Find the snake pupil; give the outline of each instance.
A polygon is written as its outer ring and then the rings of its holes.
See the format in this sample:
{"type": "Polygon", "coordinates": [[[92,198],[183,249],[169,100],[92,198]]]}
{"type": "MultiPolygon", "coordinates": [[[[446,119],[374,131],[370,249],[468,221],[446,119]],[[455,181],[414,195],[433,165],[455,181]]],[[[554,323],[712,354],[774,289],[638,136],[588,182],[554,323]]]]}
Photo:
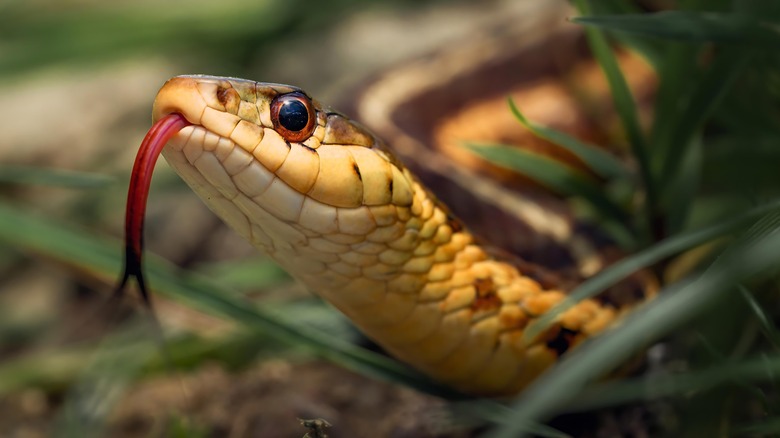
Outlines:
{"type": "Polygon", "coordinates": [[[302,93],[297,91],[277,96],[273,101],[270,108],[271,112],[271,119],[274,129],[288,142],[298,142],[305,141],[313,132],[316,125],[316,117],[314,107],[309,98],[302,93]]]}
{"type": "Polygon", "coordinates": [[[302,130],[307,126],[309,117],[307,108],[301,101],[289,99],[283,103],[279,111],[278,119],[281,126],[290,131],[296,132],[302,130]]]}

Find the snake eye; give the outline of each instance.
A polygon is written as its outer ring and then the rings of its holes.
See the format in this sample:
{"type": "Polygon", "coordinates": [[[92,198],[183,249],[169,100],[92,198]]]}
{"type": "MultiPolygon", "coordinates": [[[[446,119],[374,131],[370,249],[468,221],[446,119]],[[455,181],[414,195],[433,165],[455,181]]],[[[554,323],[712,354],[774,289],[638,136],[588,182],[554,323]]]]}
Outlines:
{"type": "Polygon", "coordinates": [[[304,140],[310,136],[314,129],[316,124],[316,120],[312,103],[305,95],[299,92],[293,92],[276,97],[271,105],[271,119],[275,130],[286,140],[292,142],[299,142],[304,140]]]}

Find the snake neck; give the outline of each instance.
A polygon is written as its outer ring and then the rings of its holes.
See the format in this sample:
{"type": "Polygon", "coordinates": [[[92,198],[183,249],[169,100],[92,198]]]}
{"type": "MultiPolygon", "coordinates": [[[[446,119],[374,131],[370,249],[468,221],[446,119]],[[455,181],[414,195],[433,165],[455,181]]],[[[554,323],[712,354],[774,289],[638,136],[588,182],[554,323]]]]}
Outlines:
{"type": "Polygon", "coordinates": [[[292,275],[343,312],[372,339],[399,358],[436,379],[470,394],[506,395],[518,392],[573,346],[604,329],[617,315],[616,307],[591,300],[582,301],[557,318],[551,328],[530,341],[522,334],[529,323],[566,298],[564,292],[545,288],[515,265],[492,258],[470,233],[372,134],[340,115],[316,108],[309,137],[298,139],[273,122],[279,99],[305,99],[293,88],[206,77],[177,77],[165,84],[155,103],[156,117],[172,111],[184,114],[192,124],[178,131],[162,152],[166,159],[214,213],[255,246],[271,256],[292,275]],[[210,107],[219,104],[236,110],[237,115],[210,107]],[[258,102],[249,105],[246,96],[252,97],[258,102]]]}
{"type": "MultiPolygon", "coordinates": [[[[523,331],[528,324],[566,297],[561,291],[545,289],[511,264],[494,259],[475,240],[472,234],[456,219],[402,166],[396,184],[406,182],[409,200],[401,205],[325,208],[307,198],[302,204],[298,222],[279,218],[281,205],[265,204],[264,208],[241,191],[229,191],[215,184],[215,177],[205,170],[210,151],[202,151],[194,165],[187,156],[188,139],[196,135],[199,128],[187,127],[162,151],[168,161],[214,213],[255,246],[273,258],[293,276],[344,313],[371,338],[394,355],[420,370],[467,393],[487,395],[504,395],[516,393],[557,360],[560,355],[584,339],[603,330],[616,316],[615,308],[589,300],[582,301],[561,316],[556,325],[530,342],[523,337],[523,331]]],[[[270,184],[266,197],[282,200],[273,190],[284,190],[284,186],[270,184]]],[[[236,146],[224,158],[245,153],[236,146]]]]}
{"type": "Polygon", "coordinates": [[[546,290],[512,264],[494,259],[459,221],[404,169],[404,176],[411,181],[412,201],[408,207],[390,206],[368,209],[339,209],[338,217],[350,218],[350,232],[321,233],[300,224],[290,225],[300,235],[296,245],[273,245],[272,237],[262,238],[257,228],[262,225],[269,235],[278,235],[281,222],[270,229],[267,219],[256,228],[250,239],[257,247],[268,253],[290,273],[349,317],[362,331],[392,354],[428,374],[465,392],[495,395],[515,393],[558,359],[559,355],[589,336],[599,332],[616,318],[615,310],[587,299],[562,316],[559,324],[529,343],[523,339],[523,331],[528,324],[564,299],[566,294],[556,290],[546,290]],[[517,357],[531,357],[526,366],[516,365],[517,357]]]}

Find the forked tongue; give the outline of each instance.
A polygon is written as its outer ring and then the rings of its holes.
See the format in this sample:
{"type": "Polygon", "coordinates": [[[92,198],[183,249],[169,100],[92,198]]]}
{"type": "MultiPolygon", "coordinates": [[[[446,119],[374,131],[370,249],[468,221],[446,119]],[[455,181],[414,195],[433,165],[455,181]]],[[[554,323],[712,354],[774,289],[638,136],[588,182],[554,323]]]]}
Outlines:
{"type": "Polygon", "coordinates": [[[143,250],[143,232],[145,212],[153,170],[162,150],[167,142],[183,128],[191,124],[181,114],[173,113],[158,120],[150,129],[143,140],[135,160],[128,191],[125,222],[125,248],[124,273],[116,289],[115,296],[121,295],[131,277],[136,279],[142,297],[147,307],[151,308],[151,302],[144,279],[142,262],[143,250]]]}

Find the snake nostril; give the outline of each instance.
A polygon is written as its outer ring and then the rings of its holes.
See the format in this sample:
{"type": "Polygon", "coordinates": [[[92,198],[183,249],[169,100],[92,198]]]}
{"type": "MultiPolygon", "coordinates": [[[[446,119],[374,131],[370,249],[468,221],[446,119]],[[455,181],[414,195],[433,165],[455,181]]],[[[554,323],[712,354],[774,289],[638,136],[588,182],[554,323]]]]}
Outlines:
{"type": "Polygon", "coordinates": [[[224,105],[227,101],[228,99],[228,95],[227,93],[228,89],[223,87],[218,87],[216,93],[217,98],[220,103],[224,105]]]}
{"type": "Polygon", "coordinates": [[[219,103],[224,107],[226,112],[233,114],[237,114],[241,100],[241,98],[237,90],[231,87],[225,87],[221,85],[217,87],[216,93],[216,97],[219,103]]]}

